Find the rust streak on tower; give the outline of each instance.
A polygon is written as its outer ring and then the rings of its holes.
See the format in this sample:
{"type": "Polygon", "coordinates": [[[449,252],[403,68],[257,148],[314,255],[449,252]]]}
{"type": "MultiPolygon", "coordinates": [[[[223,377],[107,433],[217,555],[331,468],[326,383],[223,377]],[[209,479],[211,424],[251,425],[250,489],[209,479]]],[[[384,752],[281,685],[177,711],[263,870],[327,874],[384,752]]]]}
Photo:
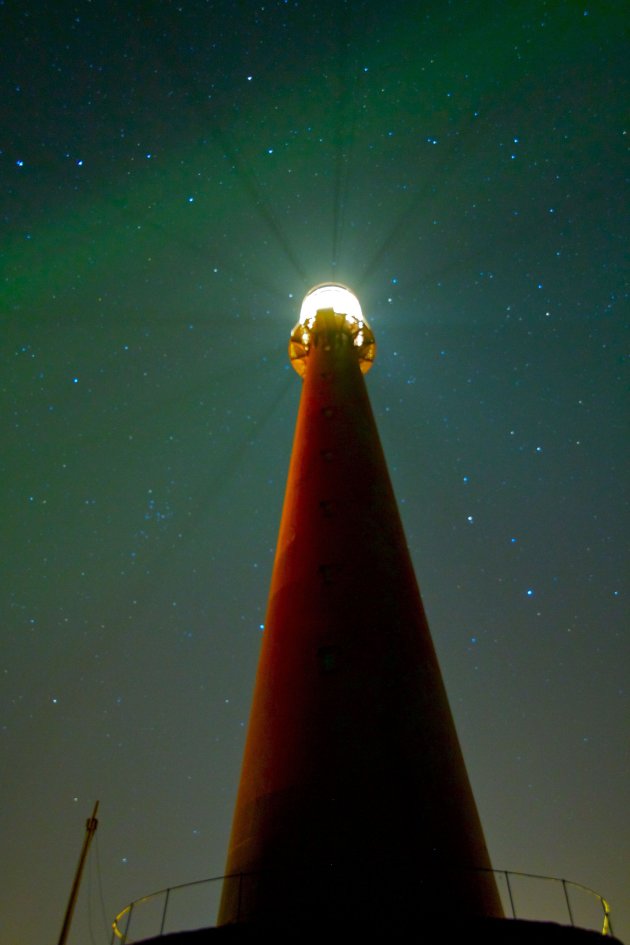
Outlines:
{"type": "Polygon", "coordinates": [[[304,379],[226,872],[219,923],[264,924],[354,922],[417,923],[419,917],[438,922],[440,915],[502,916],[502,910],[476,809],[363,378],[375,355],[374,338],[355,297],[345,287],[326,285],[310,290],[290,342],[291,361],[304,379]]]}

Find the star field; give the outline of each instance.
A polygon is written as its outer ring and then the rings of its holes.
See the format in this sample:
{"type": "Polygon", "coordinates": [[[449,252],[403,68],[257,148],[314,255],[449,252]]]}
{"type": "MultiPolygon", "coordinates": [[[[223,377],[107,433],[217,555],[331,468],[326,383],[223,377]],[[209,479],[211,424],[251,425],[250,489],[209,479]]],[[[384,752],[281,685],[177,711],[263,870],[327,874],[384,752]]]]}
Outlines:
{"type": "Polygon", "coordinates": [[[318,281],[341,280],[355,291],[375,332],[379,353],[367,382],[493,863],[497,868],[563,877],[591,887],[610,900],[615,934],[630,941],[627,539],[627,219],[623,202],[627,148],[625,10],[615,2],[414,3],[332,2],[64,2],[52,6],[8,1],[0,5],[2,132],[2,446],[4,546],[1,732],[3,765],[0,844],[9,870],[0,889],[2,944],[29,945],[58,935],[87,818],[100,799],[97,848],[82,890],[70,942],[109,942],[108,924],[124,904],[151,891],[223,872],[300,386],[285,353],[304,293],[318,281]]]}

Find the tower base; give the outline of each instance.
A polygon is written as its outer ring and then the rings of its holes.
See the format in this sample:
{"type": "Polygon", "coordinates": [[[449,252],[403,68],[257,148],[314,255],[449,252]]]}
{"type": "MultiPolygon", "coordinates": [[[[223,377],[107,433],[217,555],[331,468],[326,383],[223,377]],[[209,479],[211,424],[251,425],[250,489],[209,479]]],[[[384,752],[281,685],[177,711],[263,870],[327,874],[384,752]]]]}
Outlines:
{"type": "Polygon", "coordinates": [[[328,941],[332,933],[353,937],[356,941],[413,942],[417,945],[468,945],[472,942],[482,942],[486,945],[605,945],[623,945],[619,939],[590,930],[555,923],[512,919],[481,918],[459,923],[450,916],[439,923],[427,922],[424,917],[418,915],[416,924],[403,926],[391,922],[380,926],[359,921],[342,927],[332,924],[320,925],[309,920],[302,928],[295,926],[256,926],[249,924],[237,924],[170,934],[145,940],[137,945],[251,945],[272,941],[277,945],[328,941]]]}

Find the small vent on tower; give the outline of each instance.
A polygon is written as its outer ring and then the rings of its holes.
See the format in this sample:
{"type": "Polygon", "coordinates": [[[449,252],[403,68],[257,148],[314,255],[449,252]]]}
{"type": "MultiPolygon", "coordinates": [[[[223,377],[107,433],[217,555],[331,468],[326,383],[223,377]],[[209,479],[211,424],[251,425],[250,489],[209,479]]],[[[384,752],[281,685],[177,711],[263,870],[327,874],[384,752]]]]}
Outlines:
{"type": "Polygon", "coordinates": [[[325,585],[331,585],[335,583],[336,579],[336,575],[339,569],[339,565],[335,564],[320,564],[317,572],[321,575],[322,581],[325,585]]]}
{"type": "Polygon", "coordinates": [[[321,674],[327,674],[332,672],[337,668],[338,646],[327,645],[319,648],[317,652],[319,666],[321,674]]]}

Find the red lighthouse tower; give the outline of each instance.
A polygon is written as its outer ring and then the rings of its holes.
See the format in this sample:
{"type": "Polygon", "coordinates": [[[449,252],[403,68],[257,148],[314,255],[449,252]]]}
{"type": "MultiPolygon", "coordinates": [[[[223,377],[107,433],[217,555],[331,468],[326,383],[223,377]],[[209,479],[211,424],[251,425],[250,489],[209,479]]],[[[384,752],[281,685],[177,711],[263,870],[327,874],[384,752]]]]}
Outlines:
{"type": "Polygon", "coordinates": [[[355,296],[343,286],[323,285],[307,294],[289,346],[291,361],[304,380],[270,592],[267,615],[226,871],[219,924],[295,926],[366,923],[405,926],[444,917],[502,916],[501,905],[372,412],[363,376],[374,360],[375,339],[355,296]]]}

